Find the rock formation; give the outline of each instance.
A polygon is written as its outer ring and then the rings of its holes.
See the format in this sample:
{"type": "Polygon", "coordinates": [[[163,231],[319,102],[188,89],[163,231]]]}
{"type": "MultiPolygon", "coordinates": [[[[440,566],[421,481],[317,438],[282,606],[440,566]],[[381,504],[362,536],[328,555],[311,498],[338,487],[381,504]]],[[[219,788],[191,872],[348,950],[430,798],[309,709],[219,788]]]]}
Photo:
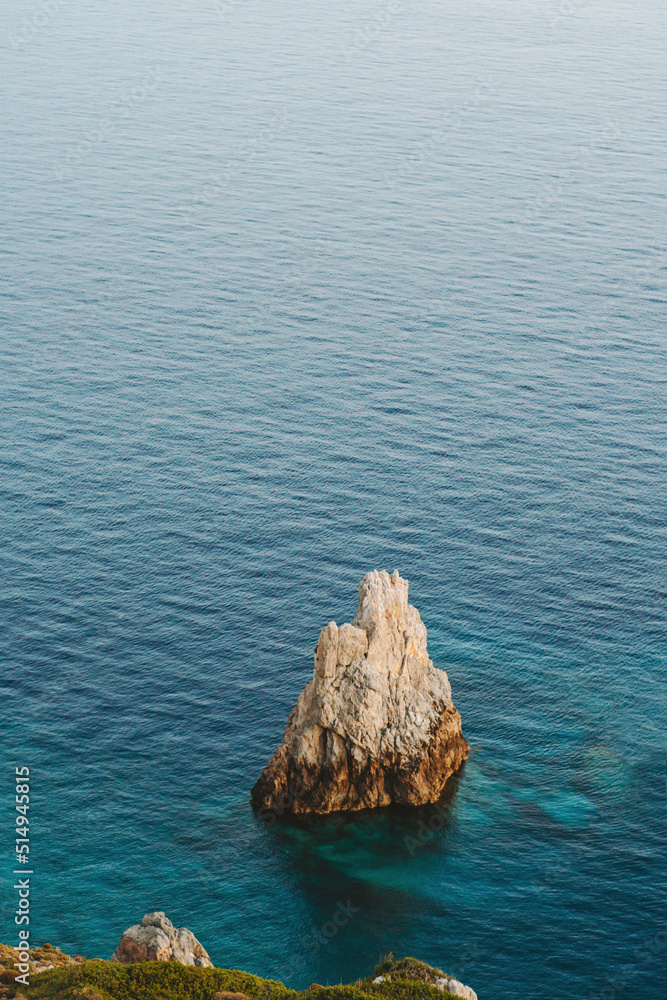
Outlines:
{"type": "Polygon", "coordinates": [[[416,609],[408,604],[408,582],[398,575],[375,571],[366,575],[359,586],[359,607],[353,622],[338,627],[334,621],[322,629],[315,653],[314,677],[301,694],[288,720],[283,741],[252,790],[252,801],[265,819],[285,811],[324,813],[384,806],[394,803],[417,805],[438,800],[446,782],[467,756],[468,746],[462,734],[460,716],[453,703],[447,674],[435,667],[427,655],[426,630],[416,609]]]}
{"type": "Polygon", "coordinates": [[[185,965],[212,967],[208,954],[200,943],[189,930],[182,928],[176,929],[163,912],[154,912],[144,916],[140,925],[133,925],[125,931],[112,957],[112,961],[131,963],[146,961],[175,961],[185,965]]]}
{"type": "Polygon", "coordinates": [[[456,996],[460,996],[466,1000],[478,1000],[476,992],[470,987],[465,985],[458,980],[451,978],[444,977],[440,979],[436,979],[435,983],[441,990],[446,991],[456,996]]]}

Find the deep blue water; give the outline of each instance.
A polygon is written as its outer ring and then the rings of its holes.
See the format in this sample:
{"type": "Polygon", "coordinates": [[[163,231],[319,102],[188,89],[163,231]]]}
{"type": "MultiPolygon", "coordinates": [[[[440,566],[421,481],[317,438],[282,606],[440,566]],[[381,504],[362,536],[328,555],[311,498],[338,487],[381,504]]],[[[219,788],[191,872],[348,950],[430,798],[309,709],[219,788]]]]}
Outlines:
{"type": "Polygon", "coordinates": [[[13,766],[32,767],[33,940],[108,958],[123,929],[154,908],[195,931],[216,962],[303,986],[365,975],[383,953],[414,954],[464,979],[486,1000],[553,1000],[570,989],[595,1000],[629,994],[662,1000],[667,992],[665,836],[667,351],[665,316],[667,30],[661,3],[648,2],[396,2],[221,0],[217,3],[4,0],[0,28],[6,112],[2,123],[2,556],[3,940],[13,944],[12,846],[13,766]],[[249,789],[278,743],[289,711],[312,671],[312,651],[322,624],[353,617],[359,578],[371,568],[399,569],[428,628],[430,656],[448,672],[473,753],[448,792],[439,831],[415,848],[433,812],[391,810],[264,827],[248,806],[249,789]],[[314,935],[348,901],[356,912],[335,937],[317,945],[314,935]]]}

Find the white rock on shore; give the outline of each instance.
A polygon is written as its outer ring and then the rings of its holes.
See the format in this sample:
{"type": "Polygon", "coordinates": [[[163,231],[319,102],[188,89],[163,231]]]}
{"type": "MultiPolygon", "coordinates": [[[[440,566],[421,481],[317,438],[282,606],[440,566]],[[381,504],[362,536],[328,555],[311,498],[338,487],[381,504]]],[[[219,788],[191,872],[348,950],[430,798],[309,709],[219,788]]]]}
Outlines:
{"type": "Polygon", "coordinates": [[[469,987],[464,985],[459,981],[453,978],[439,978],[434,982],[441,990],[450,992],[452,994],[466,999],[464,1000],[478,1000],[476,992],[469,987]]]}
{"type": "Polygon", "coordinates": [[[175,928],[164,912],[158,911],[144,915],[140,925],[133,925],[124,932],[112,958],[113,961],[129,964],[146,961],[175,961],[188,966],[197,966],[212,967],[208,954],[192,932],[184,928],[175,928]]]}

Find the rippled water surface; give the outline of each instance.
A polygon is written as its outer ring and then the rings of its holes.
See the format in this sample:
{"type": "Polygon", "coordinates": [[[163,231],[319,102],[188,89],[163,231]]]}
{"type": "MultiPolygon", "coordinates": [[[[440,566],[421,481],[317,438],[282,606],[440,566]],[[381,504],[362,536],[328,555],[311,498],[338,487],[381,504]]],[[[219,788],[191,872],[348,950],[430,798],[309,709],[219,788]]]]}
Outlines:
{"type": "Polygon", "coordinates": [[[2,128],[2,521],[1,646],[5,905],[1,940],[13,943],[11,798],[15,763],[33,769],[33,934],[72,952],[109,957],[124,928],[155,908],[196,932],[218,965],[244,968],[300,987],[365,975],[383,953],[414,954],[471,983],[482,1000],[554,1000],[569,991],[600,999],[628,994],[663,1000],[667,987],[665,806],[666,640],[665,42],[664,8],[658,2],[324,2],[317,0],[129,3],[5,1],[0,16],[5,113],[2,128]],[[248,790],[280,739],[287,714],[312,671],[312,650],[324,622],[351,620],[359,578],[371,568],[399,569],[428,628],[431,657],[448,672],[473,752],[438,812],[390,810],[264,826],[248,806],[248,790]],[[351,919],[328,938],[342,904],[351,919]]]}

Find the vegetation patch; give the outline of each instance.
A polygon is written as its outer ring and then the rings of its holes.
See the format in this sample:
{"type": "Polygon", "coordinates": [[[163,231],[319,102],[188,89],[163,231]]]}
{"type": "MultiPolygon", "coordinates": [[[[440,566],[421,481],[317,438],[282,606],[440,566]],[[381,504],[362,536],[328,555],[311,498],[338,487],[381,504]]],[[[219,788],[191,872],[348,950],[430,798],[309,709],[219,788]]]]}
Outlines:
{"type": "Polygon", "coordinates": [[[409,957],[395,962],[391,956],[375,969],[373,976],[345,985],[320,986],[315,984],[305,991],[294,991],[279,982],[262,978],[243,971],[184,966],[176,962],[143,962],[130,965],[99,960],[86,962],[78,956],[74,959],[48,945],[31,951],[31,966],[47,962],[55,967],[38,973],[31,970],[29,988],[14,982],[15,949],[0,945],[1,978],[0,983],[0,1000],[450,1000],[451,995],[432,984],[445,973],[409,957]],[[373,979],[382,974],[384,982],[374,984],[373,979]]]}
{"type": "Polygon", "coordinates": [[[412,957],[406,957],[395,961],[391,954],[374,969],[374,977],[382,976],[392,981],[407,980],[414,980],[426,983],[434,984],[438,978],[453,978],[440,969],[430,966],[426,963],[412,957]]]}
{"type": "MultiPolygon", "coordinates": [[[[383,997],[389,1000],[449,1000],[453,996],[447,991],[442,991],[438,987],[418,981],[392,981],[376,984],[369,980],[363,980],[349,985],[342,985],[324,988],[315,994],[315,1000],[378,1000],[383,997]]],[[[305,1000],[305,993],[298,995],[305,1000]]],[[[308,996],[313,997],[312,993],[308,996]]]]}
{"type": "Polygon", "coordinates": [[[242,971],[184,966],[175,962],[145,962],[128,965],[98,960],[60,969],[53,969],[31,977],[31,986],[11,994],[17,997],[20,991],[29,1000],[124,1000],[213,1000],[215,994],[226,993],[242,994],[250,1000],[290,1000],[297,995],[280,983],[264,979],[242,971]]]}
{"type": "MultiPolygon", "coordinates": [[[[41,948],[31,948],[29,954],[30,979],[34,977],[37,973],[48,965],[52,965],[57,968],[79,964],[85,961],[80,955],[73,958],[46,942],[41,948]]],[[[0,944],[0,998],[10,996],[7,987],[14,985],[15,976],[20,973],[13,963],[17,962],[17,948],[0,944]]]]}

